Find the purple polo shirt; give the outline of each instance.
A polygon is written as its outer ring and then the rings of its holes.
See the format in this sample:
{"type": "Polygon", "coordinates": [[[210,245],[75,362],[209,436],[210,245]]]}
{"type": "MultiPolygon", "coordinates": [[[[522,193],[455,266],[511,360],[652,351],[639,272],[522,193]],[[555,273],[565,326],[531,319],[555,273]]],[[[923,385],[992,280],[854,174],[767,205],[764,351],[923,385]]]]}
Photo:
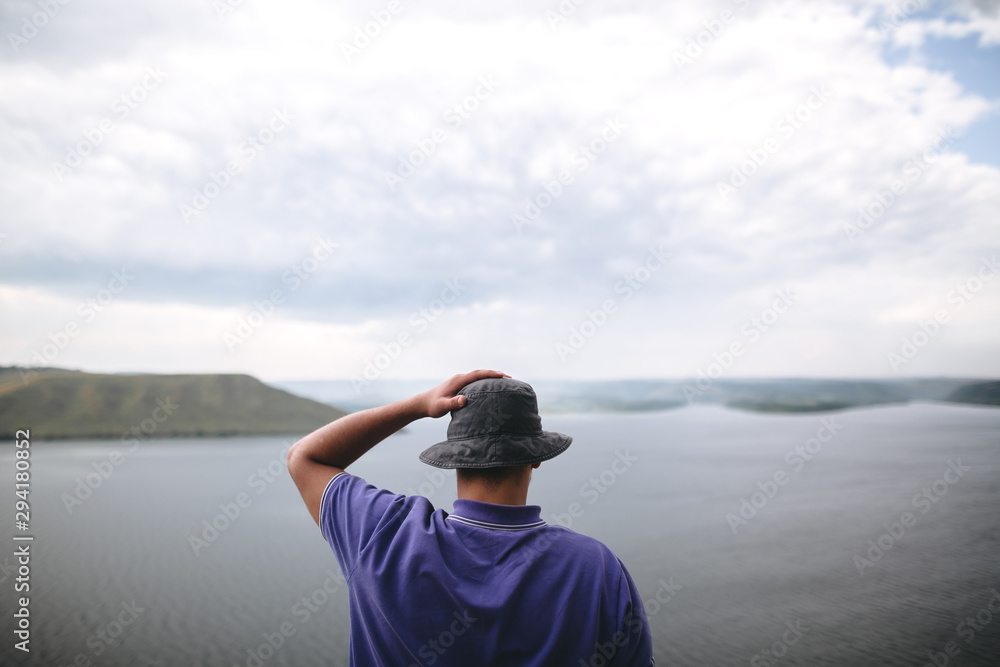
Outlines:
{"type": "Polygon", "coordinates": [[[436,509],[423,496],[402,496],[373,486],[346,472],[331,479],[320,502],[320,529],[335,553],[348,584],[351,622],[350,664],[360,666],[412,667],[456,665],[461,667],[606,666],[653,666],[650,634],[640,595],[623,563],[603,543],[560,526],[548,526],[540,517],[539,506],[505,506],[464,499],[455,500],[453,514],[436,509]]]}

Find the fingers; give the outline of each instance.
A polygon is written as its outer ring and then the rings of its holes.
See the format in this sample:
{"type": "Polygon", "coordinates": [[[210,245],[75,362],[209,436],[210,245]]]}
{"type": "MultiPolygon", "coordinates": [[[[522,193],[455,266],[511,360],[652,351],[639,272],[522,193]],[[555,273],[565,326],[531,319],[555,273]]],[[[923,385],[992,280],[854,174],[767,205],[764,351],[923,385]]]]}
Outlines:
{"type": "Polygon", "coordinates": [[[476,380],[492,377],[497,378],[503,377],[506,378],[510,378],[511,376],[501,371],[480,369],[480,370],[473,371],[460,376],[458,376],[464,380],[463,385],[476,380]]]}
{"type": "Polygon", "coordinates": [[[510,378],[511,376],[503,372],[492,370],[479,369],[467,373],[456,375],[443,383],[437,388],[439,392],[443,392],[447,396],[453,396],[459,389],[472,382],[480,379],[489,378],[510,378]]]}
{"type": "Polygon", "coordinates": [[[459,396],[443,397],[443,396],[434,400],[427,412],[427,416],[434,418],[438,418],[447,414],[453,410],[463,407],[467,400],[465,396],[459,396]]]}

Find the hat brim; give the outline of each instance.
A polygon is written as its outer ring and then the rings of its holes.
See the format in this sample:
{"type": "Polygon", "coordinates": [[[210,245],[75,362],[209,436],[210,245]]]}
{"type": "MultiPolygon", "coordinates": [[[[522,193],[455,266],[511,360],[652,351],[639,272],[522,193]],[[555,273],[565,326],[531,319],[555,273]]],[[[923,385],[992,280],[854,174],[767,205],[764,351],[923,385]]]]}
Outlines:
{"type": "Polygon", "coordinates": [[[572,442],[572,437],[564,434],[547,431],[532,435],[494,434],[442,441],[429,447],[419,455],[420,461],[435,467],[445,469],[468,468],[489,468],[528,465],[548,460],[560,454],[568,448],[572,442]]]}

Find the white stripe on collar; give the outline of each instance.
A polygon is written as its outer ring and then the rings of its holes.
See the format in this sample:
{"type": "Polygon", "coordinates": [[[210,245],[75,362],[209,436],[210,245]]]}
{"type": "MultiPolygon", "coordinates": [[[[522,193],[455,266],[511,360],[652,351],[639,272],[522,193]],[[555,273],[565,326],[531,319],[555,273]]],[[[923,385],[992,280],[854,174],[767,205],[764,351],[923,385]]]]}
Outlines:
{"type": "Polygon", "coordinates": [[[545,521],[541,520],[528,524],[499,524],[480,521],[453,514],[449,514],[446,518],[454,520],[472,526],[491,529],[507,531],[523,531],[547,525],[545,521]]]}

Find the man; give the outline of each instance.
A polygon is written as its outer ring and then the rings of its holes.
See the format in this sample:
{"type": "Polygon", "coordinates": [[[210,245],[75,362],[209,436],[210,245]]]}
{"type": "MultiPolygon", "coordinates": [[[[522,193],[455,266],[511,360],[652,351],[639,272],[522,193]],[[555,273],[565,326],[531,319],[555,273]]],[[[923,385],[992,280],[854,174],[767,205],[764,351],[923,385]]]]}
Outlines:
{"type": "Polygon", "coordinates": [[[573,440],[567,435],[543,431],[532,387],[498,371],[480,370],[457,376],[428,391],[396,403],[348,415],[321,428],[296,443],[288,453],[288,469],[314,519],[334,551],[348,584],[351,622],[350,663],[357,666],[418,667],[425,665],[490,666],[653,666],[650,634],[640,595],[622,562],[601,542],[559,526],[548,526],[540,517],[539,506],[525,506],[532,469],[567,449],[573,440]],[[458,498],[452,514],[436,509],[424,497],[399,495],[375,487],[344,470],[375,445],[413,421],[426,417],[438,418],[451,411],[448,439],[423,451],[421,460],[436,467],[457,469],[458,498]]]}

